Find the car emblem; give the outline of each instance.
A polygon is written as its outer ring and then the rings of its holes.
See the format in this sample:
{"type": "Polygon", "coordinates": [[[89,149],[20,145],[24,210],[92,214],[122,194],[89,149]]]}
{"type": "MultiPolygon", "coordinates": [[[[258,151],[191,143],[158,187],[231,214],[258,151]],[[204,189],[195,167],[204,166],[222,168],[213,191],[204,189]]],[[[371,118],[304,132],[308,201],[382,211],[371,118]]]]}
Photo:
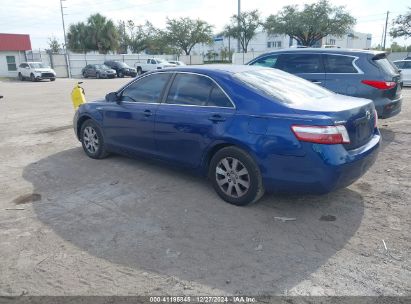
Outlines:
{"type": "Polygon", "coordinates": [[[365,114],[366,117],[369,121],[371,118],[371,114],[369,110],[367,110],[365,114]]]}

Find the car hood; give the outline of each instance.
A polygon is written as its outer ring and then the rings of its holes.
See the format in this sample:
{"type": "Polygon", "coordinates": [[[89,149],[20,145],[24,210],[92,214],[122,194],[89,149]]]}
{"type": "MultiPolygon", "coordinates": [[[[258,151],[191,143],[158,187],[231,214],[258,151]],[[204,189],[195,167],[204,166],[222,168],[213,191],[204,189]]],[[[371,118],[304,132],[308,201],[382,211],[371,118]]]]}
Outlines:
{"type": "Polygon", "coordinates": [[[36,68],[33,70],[41,72],[48,72],[55,73],[53,69],[49,68],[36,68]]]}

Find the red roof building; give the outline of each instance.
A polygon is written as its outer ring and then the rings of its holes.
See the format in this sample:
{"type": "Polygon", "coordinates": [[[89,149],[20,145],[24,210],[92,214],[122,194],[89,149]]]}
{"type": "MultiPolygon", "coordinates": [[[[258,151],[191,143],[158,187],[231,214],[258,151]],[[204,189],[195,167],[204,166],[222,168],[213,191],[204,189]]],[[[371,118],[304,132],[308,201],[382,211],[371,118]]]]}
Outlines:
{"type": "Polygon", "coordinates": [[[30,36],[26,34],[10,34],[0,33],[0,51],[26,51],[31,50],[31,45],[30,36]]]}

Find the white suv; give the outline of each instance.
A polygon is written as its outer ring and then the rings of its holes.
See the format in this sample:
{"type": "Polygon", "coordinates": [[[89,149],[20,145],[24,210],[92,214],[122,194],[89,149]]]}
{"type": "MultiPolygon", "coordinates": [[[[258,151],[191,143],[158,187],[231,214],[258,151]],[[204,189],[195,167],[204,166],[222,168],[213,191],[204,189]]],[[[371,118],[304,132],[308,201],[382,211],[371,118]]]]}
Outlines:
{"type": "Polygon", "coordinates": [[[55,81],[56,77],[56,74],[54,70],[40,62],[24,62],[19,65],[18,70],[18,78],[21,80],[29,79],[32,81],[36,81],[44,79],[50,79],[50,81],[55,81]]]}

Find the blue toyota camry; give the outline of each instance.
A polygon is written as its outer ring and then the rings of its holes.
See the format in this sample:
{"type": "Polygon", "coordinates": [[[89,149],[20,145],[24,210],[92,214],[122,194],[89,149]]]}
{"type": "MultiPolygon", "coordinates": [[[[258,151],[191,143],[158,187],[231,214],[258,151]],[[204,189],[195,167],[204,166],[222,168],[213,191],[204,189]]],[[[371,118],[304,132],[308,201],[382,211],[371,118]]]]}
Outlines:
{"type": "Polygon", "coordinates": [[[143,155],[192,169],[208,177],[221,199],[236,205],[245,205],[256,201],[267,191],[323,193],[349,185],[363,175],[376,159],[380,144],[380,136],[375,109],[371,100],[338,95],[296,76],[274,69],[252,66],[214,65],[172,68],[145,74],[132,81],[117,91],[107,94],[105,99],[87,103],[80,107],[74,117],[75,132],[87,155],[92,158],[101,159],[113,152],[133,156],[143,155]]]}

